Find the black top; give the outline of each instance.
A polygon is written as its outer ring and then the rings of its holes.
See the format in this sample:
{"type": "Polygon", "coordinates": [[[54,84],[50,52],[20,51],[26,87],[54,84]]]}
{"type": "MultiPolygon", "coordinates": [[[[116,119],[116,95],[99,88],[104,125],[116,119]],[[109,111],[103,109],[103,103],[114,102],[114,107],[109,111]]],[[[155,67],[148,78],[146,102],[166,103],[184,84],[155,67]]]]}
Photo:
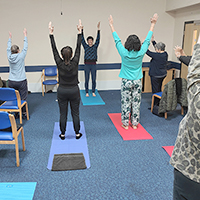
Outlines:
{"type": "Polygon", "coordinates": [[[193,56],[180,56],[179,59],[181,62],[188,66],[192,57],[193,56]]]}
{"type": "Polygon", "coordinates": [[[74,56],[70,61],[70,63],[66,65],[64,61],[60,56],[56,47],[56,46],[53,34],[52,36],[51,34],[50,37],[51,45],[54,57],[58,70],[59,78],[59,86],[64,87],[72,87],[78,85],[79,81],[78,80],[78,67],[80,56],[81,38],[81,34],[78,34],[77,40],[77,44],[74,56]]]}
{"type": "MultiPolygon", "coordinates": [[[[159,77],[163,77],[167,75],[167,64],[168,56],[167,52],[160,53],[154,52],[149,51],[151,50],[147,50],[146,54],[150,57],[152,58],[150,62],[149,71],[149,76],[159,77]]],[[[157,44],[155,43],[157,42],[153,41],[153,45],[157,44]]]]}

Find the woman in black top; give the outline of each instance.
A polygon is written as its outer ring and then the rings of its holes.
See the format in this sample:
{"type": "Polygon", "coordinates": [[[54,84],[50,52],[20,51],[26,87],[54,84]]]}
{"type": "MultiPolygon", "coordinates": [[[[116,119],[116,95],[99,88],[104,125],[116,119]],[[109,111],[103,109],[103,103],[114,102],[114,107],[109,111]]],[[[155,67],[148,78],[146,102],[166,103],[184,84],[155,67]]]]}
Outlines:
{"type": "Polygon", "coordinates": [[[67,120],[68,108],[68,102],[70,103],[71,113],[73,120],[73,124],[76,135],[76,139],[79,139],[82,135],[83,134],[79,133],[80,127],[79,111],[80,99],[80,92],[78,84],[79,83],[78,78],[78,67],[80,55],[81,40],[81,36],[82,28],[81,20],[79,20],[79,25],[77,25],[78,33],[76,50],[73,59],[72,57],[73,51],[72,53],[72,48],[68,46],[63,47],[61,50],[62,59],[60,56],[56,47],[56,46],[53,34],[54,28],[51,22],[49,24],[49,33],[51,44],[52,49],[55,61],[58,69],[59,79],[59,86],[57,92],[57,97],[59,106],[60,114],[60,127],[61,133],[59,136],[63,141],[65,138],[66,124],[67,120]]]}
{"type": "Polygon", "coordinates": [[[151,78],[152,92],[153,94],[159,92],[161,92],[162,83],[167,74],[167,65],[168,55],[166,51],[165,50],[165,44],[161,42],[157,43],[155,41],[153,37],[152,38],[152,43],[155,48],[156,52],[152,52],[148,50],[147,50],[146,54],[150,57],[152,58],[150,62],[149,71],[149,75],[151,78]]]}

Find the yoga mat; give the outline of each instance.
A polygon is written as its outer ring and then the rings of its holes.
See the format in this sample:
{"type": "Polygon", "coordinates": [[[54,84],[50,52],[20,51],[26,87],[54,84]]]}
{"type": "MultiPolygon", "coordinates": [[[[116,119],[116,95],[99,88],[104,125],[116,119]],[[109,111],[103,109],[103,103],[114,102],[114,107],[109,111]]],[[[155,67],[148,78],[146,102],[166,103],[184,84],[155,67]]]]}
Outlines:
{"type": "Polygon", "coordinates": [[[97,90],[95,90],[96,97],[93,97],[92,92],[90,89],[88,93],[89,95],[89,97],[86,97],[86,93],[85,90],[80,90],[81,99],[84,106],[89,105],[105,105],[105,103],[102,99],[97,90]]]}
{"type": "Polygon", "coordinates": [[[34,195],[35,188],[37,183],[35,182],[3,182],[1,183],[0,184],[0,199],[3,200],[32,200],[34,195]]]}
{"type": "Polygon", "coordinates": [[[126,130],[120,125],[122,125],[121,120],[121,113],[108,113],[108,114],[114,125],[118,131],[121,136],[122,136],[123,140],[142,140],[153,139],[153,137],[143,128],[141,124],[138,124],[138,128],[136,129],[137,130],[133,129],[130,125],[128,130],[126,130]]]}
{"type": "Polygon", "coordinates": [[[162,147],[169,155],[171,157],[174,147],[175,146],[162,146],[162,147]]]}
{"type": "Polygon", "coordinates": [[[87,168],[90,168],[90,162],[86,136],[83,120],[80,123],[80,133],[82,133],[83,134],[81,138],[77,140],[75,136],[75,134],[72,122],[67,122],[67,126],[65,136],[65,140],[61,140],[59,136],[60,132],[59,122],[55,122],[53,135],[51,147],[49,157],[47,168],[50,170],[52,169],[54,154],[59,154],[78,153],[83,153],[84,157],[85,157],[85,161],[87,168]]]}

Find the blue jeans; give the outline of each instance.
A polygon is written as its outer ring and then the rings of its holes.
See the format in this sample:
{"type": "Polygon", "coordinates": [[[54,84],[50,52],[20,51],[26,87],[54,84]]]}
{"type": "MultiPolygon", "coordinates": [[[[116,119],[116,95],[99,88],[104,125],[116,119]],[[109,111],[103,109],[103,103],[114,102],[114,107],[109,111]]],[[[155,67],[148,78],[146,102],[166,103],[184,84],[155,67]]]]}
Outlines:
{"type": "Polygon", "coordinates": [[[84,68],[85,74],[85,90],[87,94],[88,92],[88,86],[90,73],[91,71],[92,81],[92,90],[93,94],[95,92],[96,84],[96,65],[85,64],[84,68]]]}

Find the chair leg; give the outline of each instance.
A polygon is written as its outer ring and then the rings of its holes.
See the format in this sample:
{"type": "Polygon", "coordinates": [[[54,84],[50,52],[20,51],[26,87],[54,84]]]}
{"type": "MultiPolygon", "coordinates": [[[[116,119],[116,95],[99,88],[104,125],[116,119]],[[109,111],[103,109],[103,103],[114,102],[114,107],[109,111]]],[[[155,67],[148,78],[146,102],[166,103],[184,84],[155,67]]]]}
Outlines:
{"type": "Polygon", "coordinates": [[[18,168],[20,166],[19,159],[19,150],[18,143],[18,139],[16,136],[15,140],[15,144],[16,158],[16,162],[18,168]]]}
{"type": "Polygon", "coordinates": [[[19,110],[20,120],[20,124],[22,124],[22,109],[19,110]]]}
{"type": "Polygon", "coordinates": [[[184,115],[184,110],[182,106],[181,107],[181,115],[184,115]]]}
{"type": "Polygon", "coordinates": [[[44,96],[44,87],[43,89],[44,86],[42,84],[42,96],[44,96]]]}
{"type": "Polygon", "coordinates": [[[151,111],[152,112],[153,111],[154,99],[155,98],[153,94],[152,98],[151,111]]]}
{"type": "Polygon", "coordinates": [[[25,145],[24,132],[23,128],[22,126],[21,133],[22,141],[23,151],[25,151],[25,145]]]}
{"type": "Polygon", "coordinates": [[[29,115],[28,108],[28,104],[26,102],[26,106],[25,104],[26,108],[27,120],[29,120],[29,115]]]}
{"type": "Polygon", "coordinates": [[[165,112],[165,119],[167,119],[167,112],[165,112]]]}

